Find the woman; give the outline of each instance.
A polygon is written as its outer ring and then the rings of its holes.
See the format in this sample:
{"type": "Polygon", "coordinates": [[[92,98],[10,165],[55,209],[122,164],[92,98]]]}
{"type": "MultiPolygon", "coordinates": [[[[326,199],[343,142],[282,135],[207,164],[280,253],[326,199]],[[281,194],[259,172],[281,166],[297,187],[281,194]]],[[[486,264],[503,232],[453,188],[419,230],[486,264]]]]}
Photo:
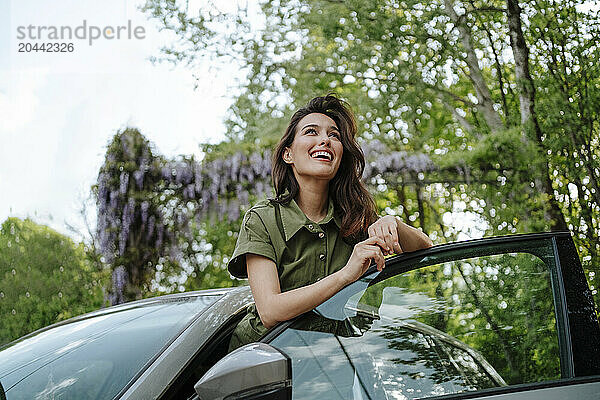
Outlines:
{"type": "Polygon", "coordinates": [[[385,267],[384,255],[430,247],[431,240],[420,231],[405,224],[397,217],[389,216],[377,219],[374,202],[361,180],[365,162],[363,154],[355,139],[357,131],[355,119],[349,106],[332,94],[313,99],[294,114],[274,153],[272,175],[276,197],[258,203],[245,214],[234,253],[228,266],[231,274],[239,278],[248,278],[255,303],[235,329],[230,344],[230,351],[244,344],[256,341],[272,326],[311,310],[360,277],[374,260],[379,270],[385,267]]]}

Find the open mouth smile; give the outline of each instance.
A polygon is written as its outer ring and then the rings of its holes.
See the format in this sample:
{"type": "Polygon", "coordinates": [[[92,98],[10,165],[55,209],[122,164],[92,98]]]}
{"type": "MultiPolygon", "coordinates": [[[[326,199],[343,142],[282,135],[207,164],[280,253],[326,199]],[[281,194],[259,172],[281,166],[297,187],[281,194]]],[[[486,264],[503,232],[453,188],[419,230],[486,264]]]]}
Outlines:
{"type": "Polygon", "coordinates": [[[311,157],[315,159],[327,161],[332,161],[333,159],[333,154],[329,151],[323,150],[319,150],[310,154],[311,157]]]}

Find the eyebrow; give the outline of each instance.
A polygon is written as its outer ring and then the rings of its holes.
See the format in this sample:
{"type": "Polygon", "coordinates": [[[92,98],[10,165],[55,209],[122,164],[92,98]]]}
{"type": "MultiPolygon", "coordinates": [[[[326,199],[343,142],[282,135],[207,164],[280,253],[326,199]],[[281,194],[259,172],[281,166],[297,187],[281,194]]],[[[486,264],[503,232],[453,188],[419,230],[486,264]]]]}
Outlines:
{"type": "MultiPolygon", "coordinates": [[[[319,125],[317,124],[312,123],[304,126],[304,127],[300,129],[303,130],[308,127],[319,127],[319,125]]],[[[328,129],[332,129],[332,128],[339,132],[339,129],[334,125],[330,125],[328,129]]]]}

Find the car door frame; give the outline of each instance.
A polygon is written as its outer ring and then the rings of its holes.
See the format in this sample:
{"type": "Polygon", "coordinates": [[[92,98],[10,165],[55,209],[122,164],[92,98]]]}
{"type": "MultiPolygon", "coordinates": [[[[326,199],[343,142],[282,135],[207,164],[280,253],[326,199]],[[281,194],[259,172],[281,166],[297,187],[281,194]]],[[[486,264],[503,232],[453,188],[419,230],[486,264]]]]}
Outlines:
{"type": "MultiPolygon", "coordinates": [[[[498,396],[518,393],[522,396],[531,391],[546,391],[558,388],[561,394],[572,385],[592,385],[594,390],[600,391],[600,328],[596,314],[592,294],[589,288],[570,232],[554,232],[514,235],[470,240],[435,246],[431,248],[403,254],[386,259],[386,268],[370,281],[369,286],[399,274],[443,262],[444,253],[451,254],[461,251],[468,253],[464,257],[452,257],[453,260],[469,258],[469,253],[477,253],[477,256],[517,252],[534,244],[544,242],[553,248],[554,266],[550,268],[550,274],[555,308],[560,355],[561,379],[556,381],[550,381],[509,386],[478,391],[431,397],[431,399],[494,399],[498,396]],[[432,256],[435,258],[435,262],[427,263],[432,256]]],[[[261,342],[269,343],[291,326],[300,316],[276,326],[262,338],[261,342]]],[[[368,276],[376,272],[376,266],[372,265],[362,277],[368,276]]],[[[357,285],[362,278],[347,286],[357,285]]],[[[548,399],[553,398],[551,394],[546,393],[548,399]]]]}

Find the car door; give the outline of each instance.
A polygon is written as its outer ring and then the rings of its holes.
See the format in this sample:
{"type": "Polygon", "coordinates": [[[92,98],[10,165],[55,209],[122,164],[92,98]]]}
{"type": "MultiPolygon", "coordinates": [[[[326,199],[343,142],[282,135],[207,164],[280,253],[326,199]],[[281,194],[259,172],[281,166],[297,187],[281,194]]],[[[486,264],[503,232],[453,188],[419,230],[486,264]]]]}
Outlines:
{"type": "Polygon", "coordinates": [[[587,284],[573,244],[568,233],[522,235],[478,240],[441,246],[388,259],[384,271],[370,270],[364,277],[341,291],[316,309],[272,331],[263,339],[286,354],[292,359],[292,381],[293,399],[419,399],[432,398],[517,399],[600,398],[600,330],[587,284]]]}

